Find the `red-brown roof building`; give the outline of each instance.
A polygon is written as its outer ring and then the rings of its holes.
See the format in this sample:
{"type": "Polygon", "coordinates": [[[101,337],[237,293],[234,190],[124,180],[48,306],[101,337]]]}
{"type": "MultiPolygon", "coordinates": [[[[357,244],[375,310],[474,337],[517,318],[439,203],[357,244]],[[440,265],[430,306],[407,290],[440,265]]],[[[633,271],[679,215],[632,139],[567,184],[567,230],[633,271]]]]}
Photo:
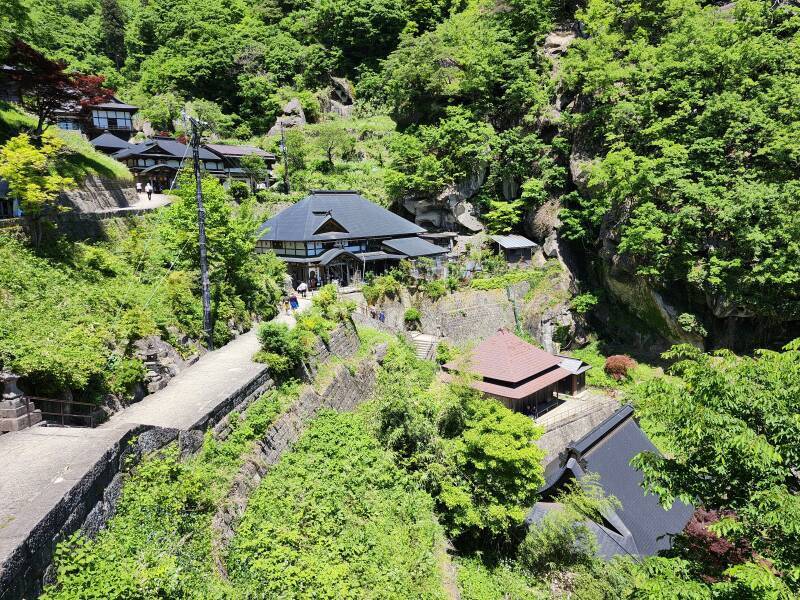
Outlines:
{"type": "Polygon", "coordinates": [[[501,330],[474,348],[464,364],[455,361],[443,365],[446,380],[453,377],[447,373],[465,370],[480,378],[471,382],[472,387],[503,402],[510,409],[527,414],[540,415],[556,405],[558,394],[574,395],[585,389],[585,372],[591,367],[576,359],[551,354],[526,342],[507,330],[501,330]]]}

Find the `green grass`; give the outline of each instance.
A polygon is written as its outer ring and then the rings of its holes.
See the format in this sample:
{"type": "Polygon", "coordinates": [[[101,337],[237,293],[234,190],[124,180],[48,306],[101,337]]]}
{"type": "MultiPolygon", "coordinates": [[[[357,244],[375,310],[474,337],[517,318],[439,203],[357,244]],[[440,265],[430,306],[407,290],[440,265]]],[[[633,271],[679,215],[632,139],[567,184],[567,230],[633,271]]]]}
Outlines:
{"type": "MultiPolygon", "coordinates": [[[[77,132],[63,131],[54,126],[50,126],[45,133],[57,136],[65,142],[66,151],[59,161],[57,169],[61,175],[73,178],[76,182],[80,182],[89,176],[97,176],[102,178],[128,181],[132,180],[132,175],[125,165],[106,155],[96,150],[87,139],[77,132]]],[[[34,117],[24,112],[15,105],[7,103],[0,103],[0,145],[22,132],[31,131],[35,128],[36,122],[34,117]]]]}
{"type": "Polygon", "coordinates": [[[470,556],[457,559],[457,574],[459,591],[462,600],[544,600],[551,597],[543,581],[537,582],[511,562],[497,562],[491,565],[489,561],[481,560],[480,556],[470,556]]]}
{"type": "Polygon", "coordinates": [[[601,342],[595,340],[582,348],[572,350],[569,354],[574,357],[580,359],[593,367],[586,374],[586,381],[588,386],[606,389],[624,389],[641,382],[647,381],[659,376],[663,376],[661,369],[637,361],[637,365],[629,374],[629,380],[617,381],[603,370],[607,356],[601,349],[601,342]]]}
{"type": "Polygon", "coordinates": [[[174,444],[144,460],[127,478],[115,516],[94,541],[75,537],[60,545],[56,554],[57,584],[46,589],[42,598],[46,600],[129,598],[232,598],[240,597],[217,574],[211,559],[211,522],[217,507],[227,493],[245,455],[275,420],[298,395],[300,386],[288,384],[263,395],[251,405],[242,418],[232,417],[233,430],[225,441],[214,441],[208,434],[201,452],[187,461],[181,461],[178,447],[174,444]]]}
{"type": "Polygon", "coordinates": [[[232,544],[228,558],[229,573],[237,588],[249,598],[444,599],[437,557],[442,535],[434,517],[432,498],[419,489],[409,475],[397,467],[390,452],[383,449],[372,434],[364,414],[327,412],[316,419],[291,452],[284,454],[278,465],[270,471],[252,497],[232,544]]]}

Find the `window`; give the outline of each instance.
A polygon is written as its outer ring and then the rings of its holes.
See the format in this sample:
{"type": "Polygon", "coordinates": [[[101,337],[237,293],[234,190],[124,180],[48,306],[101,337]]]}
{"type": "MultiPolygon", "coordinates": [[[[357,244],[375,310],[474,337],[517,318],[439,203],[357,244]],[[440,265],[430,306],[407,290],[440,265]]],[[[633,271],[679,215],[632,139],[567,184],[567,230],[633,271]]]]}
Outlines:
{"type": "Polygon", "coordinates": [[[131,117],[130,113],[123,111],[101,110],[92,110],[92,119],[94,127],[101,129],[131,130],[133,129],[131,117]]]}
{"type": "Polygon", "coordinates": [[[317,256],[323,253],[324,251],[322,242],[308,242],[307,244],[308,256],[317,256]]]}
{"type": "Polygon", "coordinates": [[[59,129],[73,131],[80,131],[80,125],[78,121],[70,119],[59,119],[57,122],[57,126],[59,129]]]}
{"type": "MultiPolygon", "coordinates": [[[[307,256],[306,244],[303,242],[282,242],[283,250],[279,254],[286,256],[294,256],[303,257],[307,256]]],[[[275,241],[276,248],[278,248],[280,243],[275,241]]]]}

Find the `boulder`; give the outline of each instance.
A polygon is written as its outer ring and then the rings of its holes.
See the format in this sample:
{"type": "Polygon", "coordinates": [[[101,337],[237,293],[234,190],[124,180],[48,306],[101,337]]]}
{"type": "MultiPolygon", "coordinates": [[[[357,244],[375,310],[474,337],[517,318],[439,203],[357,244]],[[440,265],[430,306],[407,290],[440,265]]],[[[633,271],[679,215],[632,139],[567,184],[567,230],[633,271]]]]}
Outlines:
{"type": "Polygon", "coordinates": [[[485,163],[478,167],[467,177],[453,184],[448,185],[435,199],[413,197],[405,199],[402,203],[403,207],[414,216],[414,222],[421,226],[437,229],[445,229],[462,228],[473,233],[483,232],[484,227],[475,214],[474,205],[469,201],[477,192],[484,183],[488,169],[485,163]]]}
{"type": "Polygon", "coordinates": [[[278,117],[274,126],[269,130],[268,135],[279,135],[282,128],[286,129],[305,125],[307,121],[301,104],[298,98],[292,98],[282,109],[282,115],[278,117]]]}

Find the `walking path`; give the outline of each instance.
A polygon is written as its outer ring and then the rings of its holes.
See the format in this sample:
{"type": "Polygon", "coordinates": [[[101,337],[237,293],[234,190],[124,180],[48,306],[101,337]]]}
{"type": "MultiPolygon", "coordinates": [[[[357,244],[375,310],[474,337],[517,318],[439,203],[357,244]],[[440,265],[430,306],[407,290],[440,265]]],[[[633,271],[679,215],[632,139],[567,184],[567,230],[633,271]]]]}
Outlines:
{"type": "MultiPolygon", "coordinates": [[[[52,518],[54,509],[88,475],[102,467],[105,457],[128,433],[142,425],[187,430],[202,422],[239,390],[247,386],[266,372],[266,365],[253,362],[252,357],[259,347],[255,328],[222,347],[205,355],[170,381],[166,387],[112,416],[110,420],[96,429],[49,427],[37,427],[0,436],[0,576],[18,547],[27,540],[35,527],[45,519],[52,518]]],[[[275,320],[293,326],[295,321],[292,315],[280,314],[275,320]]],[[[309,299],[300,299],[300,310],[311,304],[309,299]]]]}
{"type": "Polygon", "coordinates": [[[146,193],[138,193],[138,201],[134,204],[127,206],[109,208],[97,211],[96,214],[123,214],[131,212],[133,213],[151,210],[170,204],[173,198],[166,194],[152,194],[152,198],[148,200],[146,193]]]}

